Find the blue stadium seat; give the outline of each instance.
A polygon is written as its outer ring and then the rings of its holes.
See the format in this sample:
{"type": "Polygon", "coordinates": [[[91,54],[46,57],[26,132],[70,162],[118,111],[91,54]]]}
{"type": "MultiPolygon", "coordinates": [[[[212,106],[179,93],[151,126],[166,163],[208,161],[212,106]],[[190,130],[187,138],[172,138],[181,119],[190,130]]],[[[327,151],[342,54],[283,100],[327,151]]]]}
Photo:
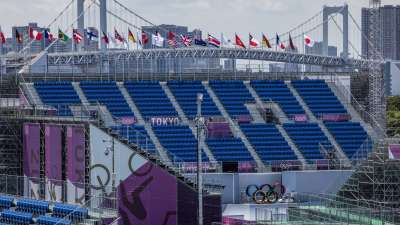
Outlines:
{"type": "Polygon", "coordinates": [[[197,113],[197,93],[203,93],[202,111],[202,115],[206,117],[219,116],[221,115],[217,107],[211,98],[208,94],[201,82],[202,81],[168,81],[168,86],[184,112],[189,119],[193,119],[197,113]]]}
{"type": "Polygon", "coordinates": [[[118,118],[125,117],[130,117],[134,116],[134,115],[119,89],[116,83],[112,81],[108,82],[92,81],[84,81],[79,84],[86,97],[91,104],[95,104],[99,103],[105,105],[113,116],[118,118]]]}
{"type": "MultiPolygon", "coordinates": [[[[156,135],[160,141],[163,147],[170,152],[170,157],[173,161],[175,156],[175,160],[181,160],[187,162],[195,162],[197,159],[197,141],[195,137],[190,129],[186,124],[181,126],[154,126],[153,129],[156,135]]],[[[203,161],[208,161],[208,158],[203,151],[203,155],[202,157],[203,161]]]]}
{"type": "Polygon", "coordinates": [[[249,115],[249,112],[245,105],[246,102],[256,102],[253,98],[242,81],[228,81],[214,80],[209,82],[209,84],[229,114],[233,117],[237,117],[243,115],[249,115]]]}
{"type": "Polygon", "coordinates": [[[68,106],[71,105],[80,105],[81,102],[71,83],[72,82],[62,82],[64,81],[57,82],[53,82],[48,81],[44,82],[37,82],[33,84],[37,92],[43,103],[43,104],[51,106],[57,109],[57,116],[72,116],[72,112],[68,106]]]}
{"type": "Polygon", "coordinates": [[[334,137],[345,153],[349,158],[352,158],[354,154],[358,152],[360,154],[366,156],[366,153],[370,151],[372,147],[371,139],[370,138],[364,129],[359,123],[355,122],[325,122],[325,124],[328,129],[334,137]],[[365,146],[361,146],[364,144],[365,142],[365,146]]]}
{"type": "Polygon", "coordinates": [[[177,113],[172,104],[159,83],[160,82],[145,81],[139,82],[135,82],[129,81],[125,82],[125,86],[128,92],[135,103],[139,109],[142,115],[146,119],[153,117],[177,117],[177,113]]]}
{"type": "Polygon", "coordinates": [[[322,131],[319,126],[315,123],[303,123],[299,124],[284,124],[283,126],[291,138],[305,158],[305,159],[309,160],[324,159],[320,151],[320,145],[321,145],[328,149],[332,148],[332,145],[322,131]]]}
{"type": "Polygon", "coordinates": [[[18,199],[16,204],[17,206],[17,211],[28,212],[35,214],[39,214],[39,215],[47,213],[47,212],[49,208],[49,203],[45,201],[36,200],[32,199],[18,199]]]}
{"type": "Polygon", "coordinates": [[[347,111],[329,87],[324,80],[296,80],[291,82],[293,86],[298,92],[310,109],[316,116],[320,116],[324,114],[347,114],[347,111]]]}
{"type": "Polygon", "coordinates": [[[293,95],[290,90],[284,82],[280,80],[251,80],[251,85],[256,91],[262,100],[265,102],[271,101],[279,104],[282,109],[288,117],[298,114],[305,114],[303,109],[297,100],[293,95]]]}
{"type": "Polygon", "coordinates": [[[22,212],[18,212],[10,210],[5,210],[1,212],[1,220],[4,222],[8,223],[21,225],[26,224],[31,224],[33,221],[33,215],[30,213],[22,212]]]}
{"type": "Polygon", "coordinates": [[[3,209],[7,209],[11,207],[13,203],[14,199],[13,197],[1,195],[0,198],[0,208],[3,209]]]}
{"type": "Polygon", "coordinates": [[[66,204],[56,203],[53,208],[53,215],[56,217],[65,218],[63,217],[68,216],[68,220],[69,219],[73,221],[82,221],[88,217],[88,209],[84,208],[74,205],[66,204]]]}
{"type": "Polygon", "coordinates": [[[73,223],[69,220],[63,219],[55,217],[45,216],[39,216],[37,220],[37,225],[70,225],[73,223]]]}
{"type": "Polygon", "coordinates": [[[288,144],[274,124],[242,124],[241,129],[248,138],[250,142],[255,149],[257,153],[263,161],[288,160],[297,160],[297,158],[293,151],[288,144]]]}
{"type": "Polygon", "coordinates": [[[240,139],[232,138],[207,138],[206,142],[209,148],[212,152],[217,161],[226,162],[240,162],[238,161],[247,162],[252,161],[254,160],[250,153],[240,139]]]}

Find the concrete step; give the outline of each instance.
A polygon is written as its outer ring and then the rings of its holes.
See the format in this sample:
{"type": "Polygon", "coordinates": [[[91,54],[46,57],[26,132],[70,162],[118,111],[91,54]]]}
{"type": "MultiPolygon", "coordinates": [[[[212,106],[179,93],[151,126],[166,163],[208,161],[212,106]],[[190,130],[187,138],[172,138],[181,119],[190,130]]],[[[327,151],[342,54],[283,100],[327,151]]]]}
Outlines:
{"type": "Polygon", "coordinates": [[[43,106],[43,103],[40,98],[35,88],[33,83],[22,83],[21,85],[24,93],[30,104],[36,106],[43,106]]]}
{"type": "Polygon", "coordinates": [[[71,83],[73,87],[80,99],[82,104],[86,106],[90,105],[90,104],[85,95],[83,91],[80,86],[80,83],[78,82],[73,82],[71,83]]]}
{"type": "Polygon", "coordinates": [[[142,116],[139,109],[138,108],[129,94],[122,82],[117,82],[117,85],[125,100],[129,106],[132,112],[133,112],[138,124],[140,125],[144,125],[145,123],[145,121],[142,116]]]}
{"type": "Polygon", "coordinates": [[[300,151],[294,143],[292,139],[290,137],[286,131],[283,127],[282,125],[277,124],[276,126],[279,131],[284,138],[285,140],[291,148],[297,157],[301,162],[303,166],[305,166],[307,165],[306,161],[304,157],[300,151]]]}

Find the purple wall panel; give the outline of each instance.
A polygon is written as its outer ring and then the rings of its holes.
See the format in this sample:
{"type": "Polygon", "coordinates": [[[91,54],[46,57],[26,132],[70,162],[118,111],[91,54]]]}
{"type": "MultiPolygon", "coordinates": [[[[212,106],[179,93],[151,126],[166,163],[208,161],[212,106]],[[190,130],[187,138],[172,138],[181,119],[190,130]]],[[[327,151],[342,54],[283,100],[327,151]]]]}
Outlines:
{"type": "Polygon", "coordinates": [[[46,124],[45,127],[45,175],[47,179],[46,186],[46,200],[58,201],[62,200],[62,181],[61,183],[62,177],[62,127],[58,125],[50,124],[46,124]]]}
{"type": "Polygon", "coordinates": [[[23,172],[25,176],[39,178],[40,176],[40,126],[39,124],[31,123],[25,123],[24,126],[24,148],[23,155],[24,161],[23,172]]]}
{"type": "Polygon", "coordinates": [[[134,225],[138,224],[145,225],[177,225],[177,220],[176,216],[177,210],[177,185],[176,178],[149,162],[148,162],[129,176],[128,178],[121,182],[118,188],[119,212],[121,218],[119,222],[120,225],[134,225]]]}
{"type": "Polygon", "coordinates": [[[62,180],[62,139],[61,135],[62,127],[57,125],[46,124],[45,129],[45,159],[46,157],[45,172],[46,178],[52,180],[62,180]]]}
{"type": "Polygon", "coordinates": [[[85,172],[85,128],[82,126],[67,126],[67,139],[66,174],[68,184],[67,189],[67,198],[69,203],[84,203],[84,194],[85,172]]]}

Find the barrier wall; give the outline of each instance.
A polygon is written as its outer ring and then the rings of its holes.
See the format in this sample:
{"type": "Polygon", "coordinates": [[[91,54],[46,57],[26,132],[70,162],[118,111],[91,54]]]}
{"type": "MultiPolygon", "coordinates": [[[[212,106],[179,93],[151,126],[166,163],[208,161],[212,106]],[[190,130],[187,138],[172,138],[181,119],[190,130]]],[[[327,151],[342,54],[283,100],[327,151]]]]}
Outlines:
{"type": "Polygon", "coordinates": [[[36,123],[25,123],[23,129],[24,130],[23,135],[23,145],[24,143],[23,156],[24,162],[23,169],[23,173],[25,177],[30,178],[26,180],[24,186],[24,195],[38,200],[40,194],[39,190],[40,186],[39,182],[40,178],[40,124],[36,123]]]}
{"type": "Polygon", "coordinates": [[[85,172],[86,168],[85,161],[85,128],[82,126],[67,126],[67,139],[66,162],[66,176],[68,184],[67,187],[67,196],[68,202],[73,203],[77,203],[82,204],[85,200],[85,188],[83,185],[85,182],[85,172]]]}
{"type": "Polygon", "coordinates": [[[45,192],[45,200],[56,201],[62,201],[62,182],[58,182],[62,180],[62,126],[58,125],[50,124],[46,124],[45,127],[45,175],[47,179],[46,183],[45,192]]]}

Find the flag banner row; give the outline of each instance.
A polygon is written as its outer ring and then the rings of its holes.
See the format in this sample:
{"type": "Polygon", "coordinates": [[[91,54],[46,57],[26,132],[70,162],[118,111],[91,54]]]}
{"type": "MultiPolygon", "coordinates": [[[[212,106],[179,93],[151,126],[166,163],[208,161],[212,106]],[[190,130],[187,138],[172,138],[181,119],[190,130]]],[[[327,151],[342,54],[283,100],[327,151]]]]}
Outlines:
{"type": "MultiPolygon", "coordinates": [[[[273,45],[264,33],[260,42],[253,35],[249,33],[247,46],[239,35],[235,34],[234,42],[229,39],[226,39],[222,34],[220,39],[208,33],[206,39],[202,39],[201,37],[191,37],[182,34],[178,35],[171,31],[168,31],[166,37],[164,37],[157,31],[153,34],[146,33],[142,30],[140,36],[134,34],[128,27],[127,38],[121,33],[114,29],[114,33],[101,32],[101,38],[99,33],[89,29],[81,31],[77,29],[72,29],[72,40],[77,44],[80,44],[86,38],[86,40],[96,41],[100,40],[107,45],[111,43],[118,44],[124,44],[133,43],[141,46],[149,44],[153,47],[172,47],[170,48],[197,46],[221,48],[221,47],[228,48],[263,48],[272,49],[273,45]]],[[[41,41],[46,40],[50,42],[56,40],[55,36],[47,28],[40,32],[30,27],[28,28],[28,36],[31,41],[41,41]]],[[[275,39],[275,48],[278,49],[284,50],[288,49],[293,50],[297,49],[290,34],[287,42],[281,41],[280,37],[277,33],[275,39]]],[[[57,36],[59,41],[66,42],[71,39],[67,34],[60,29],[59,28],[57,36]]],[[[305,46],[312,47],[316,43],[310,36],[304,35],[303,39],[305,46]]],[[[17,30],[15,30],[15,38],[18,43],[23,43],[23,35],[17,30]]],[[[6,41],[5,34],[0,30],[0,41],[3,45],[6,41]]]]}

